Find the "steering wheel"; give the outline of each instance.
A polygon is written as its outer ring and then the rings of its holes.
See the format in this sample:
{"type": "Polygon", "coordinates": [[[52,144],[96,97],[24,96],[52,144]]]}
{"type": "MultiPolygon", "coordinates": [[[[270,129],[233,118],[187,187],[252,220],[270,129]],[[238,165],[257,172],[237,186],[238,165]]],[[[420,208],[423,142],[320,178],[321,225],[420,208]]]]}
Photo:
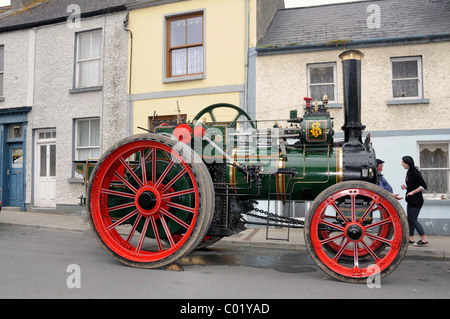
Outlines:
{"type": "MultiPolygon", "coordinates": [[[[202,118],[203,115],[208,114],[213,122],[230,122],[229,127],[235,127],[237,123],[240,116],[242,115],[246,117],[250,122],[251,125],[255,130],[256,128],[255,124],[250,115],[241,108],[237,106],[231,104],[225,103],[217,103],[219,104],[214,104],[207,107],[202,110],[195,116],[194,121],[197,121],[202,118]],[[217,120],[218,117],[229,116],[229,113],[224,114],[220,114],[220,110],[219,112],[218,109],[230,109],[235,111],[236,115],[233,120],[229,121],[217,120]]],[[[224,112],[231,111],[229,110],[224,112]]]]}

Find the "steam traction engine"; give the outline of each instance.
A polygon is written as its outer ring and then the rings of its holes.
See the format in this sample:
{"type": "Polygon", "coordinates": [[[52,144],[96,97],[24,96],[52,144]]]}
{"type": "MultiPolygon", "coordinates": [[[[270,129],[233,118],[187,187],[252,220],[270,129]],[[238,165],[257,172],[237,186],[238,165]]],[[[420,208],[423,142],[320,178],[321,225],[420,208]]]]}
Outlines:
{"type": "Polygon", "coordinates": [[[326,98],[323,105],[312,107],[308,98],[304,118],[298,118],[295,111],[291,111],[289,128],[257,129],[254,121],[238,107],[227,104],[217,104],[206,108],[197,115],[192,123],[180,123],[175,126],[164,125],[156,127],[148,134],[136,135],[120,141],[106,152],[97,163],[90,176],[87,192],[87,206],[98,240],[108,253],[126,265],[142,268],[160,268],[175,262],[201,245],[206,245],[246,229],[242,216],[253,211],[258,200],[313,201],[303,223],[306,246],[313,259],[322,270],[334,278],[348,282],[366,282],[367,278],[379,273],[382,278],[392,272],[402,260],[407,248],[407,223],[404,211],[393,195],[377,186],[376,157],[369,138],[362,142],[360,81],[362,52],[346,51],[340,55],[343,64],[344,88],[345,140],[339,143],[333,140],[333,125],[326,107],[326,98]],[[217,122],[214,114],[221,109],[238,110],[238,116],[226,123],[217,122]],[[209,114],[214,122],[208,123],[200,120],[209,114]],[[237,130],[237,125],[249,127],[245,130],[237,130]],[[248,118],[240,122],[241,115],[248,118]]]}

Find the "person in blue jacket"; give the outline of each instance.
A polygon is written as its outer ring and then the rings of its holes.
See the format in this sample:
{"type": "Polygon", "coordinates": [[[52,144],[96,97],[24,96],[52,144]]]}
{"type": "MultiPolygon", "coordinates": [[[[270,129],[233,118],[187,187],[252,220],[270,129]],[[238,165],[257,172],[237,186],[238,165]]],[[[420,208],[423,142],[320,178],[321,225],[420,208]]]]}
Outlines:
{"type": "MultiPolygon", "coordinates": [[[[381,172],[382,172],[383,168],[384,161],[380,159],[376,159],[377,165],[378,181],[378,185],[391,193],[393,193],[393,189],[381,172]]],[[[399,200],[402,199],[402,198],[398,196],[400,194],[393,194],[395,198],[399,200]]]]}

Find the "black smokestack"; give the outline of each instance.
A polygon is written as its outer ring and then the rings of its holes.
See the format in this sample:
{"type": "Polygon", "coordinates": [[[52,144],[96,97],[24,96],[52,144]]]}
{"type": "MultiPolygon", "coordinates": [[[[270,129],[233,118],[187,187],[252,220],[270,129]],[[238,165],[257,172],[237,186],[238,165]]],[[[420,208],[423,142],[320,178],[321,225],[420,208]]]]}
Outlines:
{"type": "Polygon", "coordinates": [[[344,103],[344,125],[342,128],[345,134],[345,143],[354,146],[362,144],[362,131],[366,128],[361,123],[361,60],[364,54],[356,50],[348,50],[339,55],[342,61],[343,71],[344,103]]]}

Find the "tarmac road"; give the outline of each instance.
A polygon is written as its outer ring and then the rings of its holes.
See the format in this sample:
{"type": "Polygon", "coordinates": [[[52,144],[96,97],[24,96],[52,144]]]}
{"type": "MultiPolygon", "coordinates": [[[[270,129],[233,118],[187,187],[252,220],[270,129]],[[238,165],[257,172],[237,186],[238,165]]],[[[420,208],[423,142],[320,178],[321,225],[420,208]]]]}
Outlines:
{"type": "Polygon", "coordinates": [[[198,251],[180,261],[184,271],[144,270],[127,267],[117,262],[102,249],[90,231],[57,231],[53,229],[0,224],[0,262],[2,269],[0,280],[0,298],[112,298],[179,299],[170,310],[176,312],[182,300],[224,299],[243,300],[254,299],[365,298],[450,298],[450,263],[440,258],[428,258],[408,255],[396,270],[380,282],[380,288],[370,288],[365,285],[348,284],[336,281],[326,275],[313,263],[306,250],[248,246],[239,246],[232,243],[220,242],[203,251],[198,251]]]}

